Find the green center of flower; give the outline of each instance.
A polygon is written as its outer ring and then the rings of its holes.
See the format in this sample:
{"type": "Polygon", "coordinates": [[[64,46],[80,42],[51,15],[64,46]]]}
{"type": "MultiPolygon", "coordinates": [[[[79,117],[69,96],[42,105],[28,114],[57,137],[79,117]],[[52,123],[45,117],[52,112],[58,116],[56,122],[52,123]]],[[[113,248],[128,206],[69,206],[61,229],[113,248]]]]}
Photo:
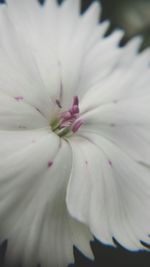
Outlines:
{"type": "MultiPolygon", "coordinates": [[[[73,102],[72,106],[68,111],[62,112],[59,114],[58,118],[57,118],[51,123],[51,127],[54,133],[55,132],[58,136],[63,137],[67,137],[77,132],[83,123],[83,121],[80,117],[79,102],[79,100],[77,96],[74,96],[73,98],[73,102]]],[[[62,108],[60,103],[57,99],[56,102],[56,103],[60,109],[62,108]]]]}

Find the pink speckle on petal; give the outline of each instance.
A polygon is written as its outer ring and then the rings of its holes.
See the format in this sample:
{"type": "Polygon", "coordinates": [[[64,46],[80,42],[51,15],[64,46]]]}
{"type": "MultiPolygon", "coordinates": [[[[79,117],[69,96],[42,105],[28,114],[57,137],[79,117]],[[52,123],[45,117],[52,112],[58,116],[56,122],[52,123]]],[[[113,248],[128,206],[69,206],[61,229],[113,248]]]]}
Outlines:
{"type": "Polygon", "coordinates": [[[53,161],[50,160],[48,163],[48,168],[49,168],[53,165],[53,161]]]}
{"type": "Polygon", "coordinates": [[[22,96],[18,96],[14,97],[16,99],[14,100],[20,101],[24,99],[22,96]]]}
{"type": "Polygon", "coordinates": [[[108,161],[110,166],[112,166],[112,161],[108,160],[110,161],[108,161]]]}

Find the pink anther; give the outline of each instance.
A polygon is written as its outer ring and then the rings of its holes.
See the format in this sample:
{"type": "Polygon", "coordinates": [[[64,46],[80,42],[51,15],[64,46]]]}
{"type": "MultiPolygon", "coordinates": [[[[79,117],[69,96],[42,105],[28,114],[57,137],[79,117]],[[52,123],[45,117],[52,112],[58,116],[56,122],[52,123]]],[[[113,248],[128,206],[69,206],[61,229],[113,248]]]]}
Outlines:
{"type": "Polygon", "coordinates": [[[72,128],[72,132],[75,133],[78,131],[81,126],[82,124],[83,126],[83,120],[80,119],[80,120],[75,121],[75,122],[72,128]]]}

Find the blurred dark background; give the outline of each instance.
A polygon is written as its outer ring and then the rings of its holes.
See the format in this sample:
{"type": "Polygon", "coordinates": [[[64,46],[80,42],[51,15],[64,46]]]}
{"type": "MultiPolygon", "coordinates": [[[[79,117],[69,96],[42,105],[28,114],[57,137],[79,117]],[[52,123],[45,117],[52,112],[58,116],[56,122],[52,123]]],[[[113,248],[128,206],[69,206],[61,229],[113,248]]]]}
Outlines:
{"type": "MultiPolygon", "coordinates": [[[[142,49],[144,49],[150,45],[150,0],[100,0],[103,7],[103,11],[101,20],[108,19],[111,21],[111,25],[108,31],[108,35],[114,28],[121,28],[125,30],[125,37],[123,40],[122,44],[125,44],[130,38],[134,36],[139,35],[143,36],[143,40],[142,49]]],[[[112,247],[102,245],[100,242],[96,241],[91,243],[91,245],[95,258],[94,262],[90,261],[85,257],[76,249],[74,249],[75,257],[75,264],[69,267],[108,267],[112,266],[119,267],[150,267],[150,252],[135,252],[137,253],[130,252],[124,249],[118,244],[117,248],[110,248],[112,247]]],[[[3,256],[6,249],[7,243],[5,241],[0,249],[0,267],[2,266],[3,256]]],[[[84,11],[94,0],[82,0],[82,10],[84,11]]],[[[4,0],[0,0],[1,3],[4,0]]],[[[57,0],[60,2],[62,0],[57,0]]]]}
{"type": "MultiPolygon", "coordinates": [[[[110,19],[111,23],[108,33],[110,33],[113,29],[118,28],[122,28],[125,32],[125,37],[123,41],[123,43],[127,42],[130,38],[134,36],[139,35],[143,36],[143,42],[142,49],[146,48],[146,47],[150,46],[150,0],[97,0],[102,3],[103,11],[101,20],[110,19]]],[[[95,2],[92,0],[83,0],[82,3],[82,7],[84,11],[92,2],[95,2]]]]}

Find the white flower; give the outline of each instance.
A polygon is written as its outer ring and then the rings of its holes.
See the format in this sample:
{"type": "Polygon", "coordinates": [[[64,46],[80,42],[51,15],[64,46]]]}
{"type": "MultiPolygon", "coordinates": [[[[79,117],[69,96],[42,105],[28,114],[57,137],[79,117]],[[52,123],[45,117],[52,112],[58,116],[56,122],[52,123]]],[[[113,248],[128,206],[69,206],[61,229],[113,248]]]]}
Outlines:
{"type": "Polygon", "coordinates": [[[118,48],[118,43],[122,36],[122,31],[116,31],[105,39],[103,36],[108,26],[108,22],[98,23],[100,7],[96,1],[85,14],[80,15],[80,0],[67,0],[60,6],[53,0],[47,0],[42,7],[36,0],[7,0],[7,3],[0,6],[0,158],[0,235],[2,239],[8,239],[7,264],[22,262],[27,267],[32,267],[39,262],[44,267],[63,267],[73,261],[73,244],[77,247],[87,256],[93,258],[89,243],[95,235],[102,243],[113,245],[112,236],[128,249],[134,250],[143,249],[140,240],[150,244],[150,171],[148,167],[150,163],[150,98],[149,51],[137,54],[140,38],[135,38],[123,48],[118,48]]]}

